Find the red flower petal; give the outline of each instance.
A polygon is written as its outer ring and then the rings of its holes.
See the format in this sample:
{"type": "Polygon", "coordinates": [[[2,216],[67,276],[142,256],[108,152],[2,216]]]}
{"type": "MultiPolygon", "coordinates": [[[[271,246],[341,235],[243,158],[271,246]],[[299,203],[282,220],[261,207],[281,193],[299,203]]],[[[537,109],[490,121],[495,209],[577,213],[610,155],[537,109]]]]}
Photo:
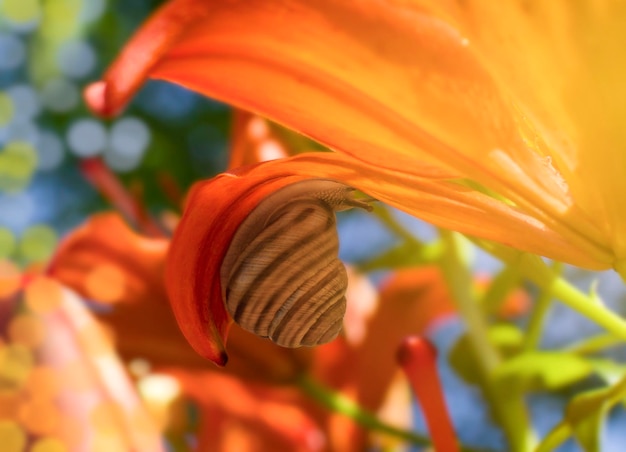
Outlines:
{"type": "Polygon", "coordinates": [[[232,174],[223,174],[207,182],[196,185],[189,196],[185,213],[175,232],[167,261],[166,281],[169,297],[180,328],[187,339],[198,353],[219,365],[224,365],[228,359],[225,350],[226,337],[232,321],[226,311],[222,297],[220,278],[221,264],[237,228],[256,205],[268,195],[289,184],[306,179],[302,176],[268,177],[261,172],[245,177],[238,177],[232,174]]]}

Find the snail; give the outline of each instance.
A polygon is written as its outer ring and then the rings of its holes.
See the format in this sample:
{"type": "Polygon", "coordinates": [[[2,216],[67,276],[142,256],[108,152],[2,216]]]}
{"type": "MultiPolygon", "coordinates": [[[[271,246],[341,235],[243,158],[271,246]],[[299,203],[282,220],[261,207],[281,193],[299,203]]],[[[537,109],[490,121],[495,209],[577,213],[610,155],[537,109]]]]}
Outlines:
{"type": "Polygon", "coordinates": [[[276,191],[259,203],[244,220],[236,232],[223,260],[220,272],[223,299],[228,312],[236,323],[244,329],[271,340],[284,347],[314,346],[326,343],[335,338],[341,330],[346,307],[347,273],[338,257],[338,239],[334,212],[357,207],[371,210],[370,199],[362,200],[353,198],[354,188],[329,180],[314,179],[295,182],[276,191]]]}

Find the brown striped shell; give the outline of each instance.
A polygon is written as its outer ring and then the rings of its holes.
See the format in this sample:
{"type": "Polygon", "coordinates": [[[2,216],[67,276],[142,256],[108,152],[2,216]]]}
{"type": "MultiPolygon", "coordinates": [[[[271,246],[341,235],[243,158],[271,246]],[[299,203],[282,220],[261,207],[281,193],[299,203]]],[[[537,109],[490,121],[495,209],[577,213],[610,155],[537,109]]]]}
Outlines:
{"type": "Polygon", "coordinates": [[[222,296],[228,311],[236,323],[245,329],[285,347],[313,346],[328,342],[336,337],[341,329],[346,307],[347,276],[344,266],[338,258],[338,239],[334,212],[355,207],[370,208],[368,204],[353,198],[353,188],[336,182],[316,179],[297,182],[280,189],[263,200],[244,220],[235,234],[221,266],[222,296]]]}

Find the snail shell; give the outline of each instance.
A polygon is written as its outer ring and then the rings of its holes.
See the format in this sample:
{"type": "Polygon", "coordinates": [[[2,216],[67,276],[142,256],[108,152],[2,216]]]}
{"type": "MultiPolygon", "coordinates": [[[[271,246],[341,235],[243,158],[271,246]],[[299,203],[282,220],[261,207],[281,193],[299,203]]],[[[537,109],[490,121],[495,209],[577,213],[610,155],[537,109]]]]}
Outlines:
{"type": "Polygon", "coordinates": [[[246,330],[270,339],[280,345],[287,347],[312,346],[328,342],[336,337],[341,330],[346,307],[347,276],[344,266],[338,258],[338,239],[334,212],[354,207],[371,208],[367,203],[353,198],[353,188],[333,181],[315,179],[296,182],[271,194],[252,210],[239,227],[232,240],[221,267],[222,296],[228,311],[236,323],[246,330]]]}

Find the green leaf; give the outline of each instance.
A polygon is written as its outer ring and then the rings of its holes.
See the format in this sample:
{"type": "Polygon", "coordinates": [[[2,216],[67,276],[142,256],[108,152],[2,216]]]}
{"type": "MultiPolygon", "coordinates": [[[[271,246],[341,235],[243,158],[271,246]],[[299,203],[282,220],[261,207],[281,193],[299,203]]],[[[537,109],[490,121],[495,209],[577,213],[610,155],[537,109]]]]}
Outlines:
{"type": "Polygon", "coordinates": [[[399,268],[417,266],[423,263],[421,256],[421,247],[410,247],[403,243],[394,247],[393,247],[381,254],[363,263],[358,264],[358,269],[363,272],[369,272],[379,270],[395,269],[399,268]]]}
{"type": "Polygon", "coordinates": [[[520,351],[523,345],[524,339],[524,333],[515,325],[504,323],[500,323],[491,327],[488,333],[490,342],[496,346],[503,357],[508,357],[512,356],[520,351]]]}
{"type": "MultiPolygon", "coordinates": [[[[466,334],[463,334],[457,341],[450,350],[448,357],[449,363],[458,375],[466,382],[473,385],[478,385],[480,381],[479,369],[476,365],[477,361],[474,350],[466,334]]],[[[489,329],[488,335],[490,341],[498,350],[502,356],[509,356],[515,353],[520,349],[523,342],[523,333],[516,326],[508,324],[497,324],[489,329]]]]}
{"type": "Polygon", "coordinates": [[[473,385],[479,385],[481,380],[480,371],[476,365],[477,361],[473,348],[466,334],[459,337],[459,338],[449,351],[448,358],[450,365],[459,376],[467,383],[473,385]]]}
{"type": "Polygon", "coordinates": [[[589,391],[578,395],[571,400],[567,407],[564,420],[554,428],[538,447],[537,452],[546,452],[552,450],[573,434],[576,439],[586,452],[601,452],[601,429],[605,418],[610,409],[626,397],[626,378],[622,378],[619,382],[610,387],[589,391]]]}
{"type": "Polygon", "coordinates": [[[546,435],[536,449],[535,452],[552,452],[564,442],[568,439],[571,434],[571,429],[569,425],[566,421],[562,421],[550,431],[548,435],[546,435]]]}
{"type": "Polygon", "coordinates": [[[494,375],[499,380],[515,381],[528,389],[540,389],[555,390],[565,387],[583,379],[593,372],[593,368],[589,362],[581,357],[565,353],[536,351],[524,353],[508,360],[502,364],[495,370],[494,375]]]}
{"type": "Polygon", "coordinates": [[[612,360],[600,358],[593,358],[587,360],[592,367],[594,371],[608,386],[616,383],[626,374],[626,365],[618,363],[612,360]]]}
{"type": "Polygon", "coordinates": [[[586,452],[600,452],[601,448],[601,429],[605,418],[610,408],[609,391],[606,389],[601,389],[584,393],[577,396],[571,401],[566,410],[566,420],[571,426],[575,437],[586,452]]]}

